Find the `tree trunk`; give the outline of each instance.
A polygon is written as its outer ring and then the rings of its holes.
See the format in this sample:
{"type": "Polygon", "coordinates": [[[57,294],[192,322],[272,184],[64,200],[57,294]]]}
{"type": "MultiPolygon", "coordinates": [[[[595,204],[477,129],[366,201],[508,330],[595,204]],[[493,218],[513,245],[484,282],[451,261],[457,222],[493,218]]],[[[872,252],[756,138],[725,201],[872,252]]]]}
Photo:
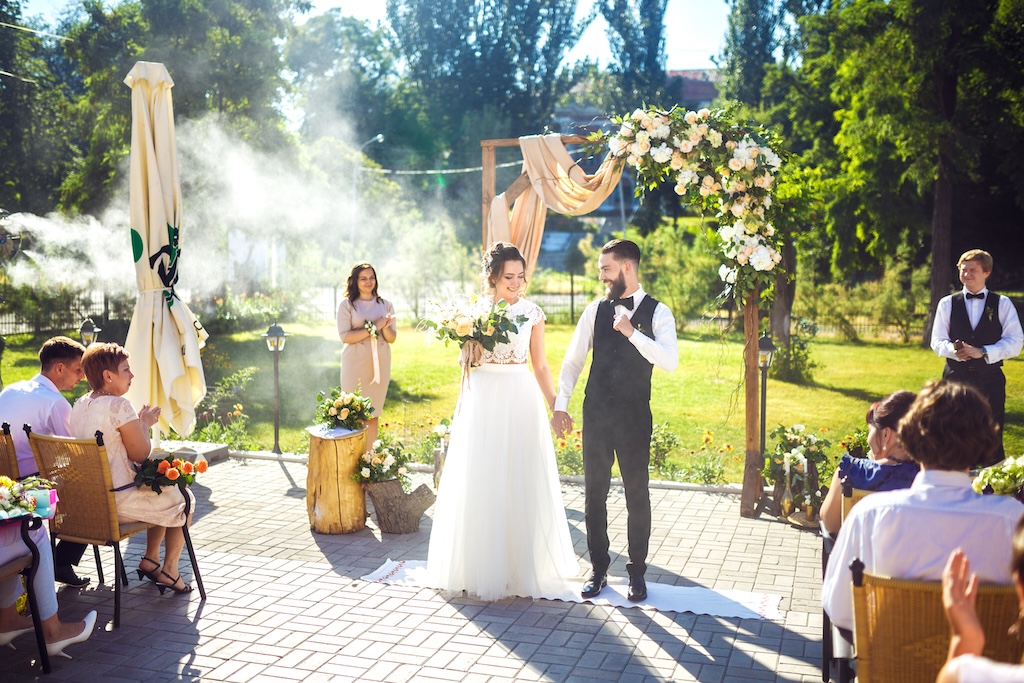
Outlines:
{"type": "Polygon", "coordinates": [[[361,485],[351,479],[358,465],[360,456],[366,449],[365,429],[341,438],[322,438],[311,434],[308,462],[307,485],[307,509],[311,527],[314,532],[330,534],[351,533],[362,530],[366,525],[365,496],[361,485]]]}
{"type": "Polygon", "coordinates": [[[434,502],[436,497],[426,484],[422,484],[411,493],[406,494],[397,480],[388,480],[381,482],[373,482],[366,484],[366,491],[370,498],[379,528],[383,533],[406,534],[418,532],[421,516],[434,502]]]}

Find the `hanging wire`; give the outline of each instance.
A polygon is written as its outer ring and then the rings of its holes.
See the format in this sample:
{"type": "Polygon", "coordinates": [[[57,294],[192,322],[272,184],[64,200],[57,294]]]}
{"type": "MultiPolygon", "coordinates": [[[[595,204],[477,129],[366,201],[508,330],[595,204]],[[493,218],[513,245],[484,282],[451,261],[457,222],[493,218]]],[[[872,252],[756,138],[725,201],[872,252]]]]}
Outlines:
{"type": "Polygon", "coordinates": [[[58,39],[64,41],[68,41],[73,40],[66,36],[46,32],[19,25],[4,22],[0,22],[0,27],[4,27],[22,31],[34,34],[58,39]]]}

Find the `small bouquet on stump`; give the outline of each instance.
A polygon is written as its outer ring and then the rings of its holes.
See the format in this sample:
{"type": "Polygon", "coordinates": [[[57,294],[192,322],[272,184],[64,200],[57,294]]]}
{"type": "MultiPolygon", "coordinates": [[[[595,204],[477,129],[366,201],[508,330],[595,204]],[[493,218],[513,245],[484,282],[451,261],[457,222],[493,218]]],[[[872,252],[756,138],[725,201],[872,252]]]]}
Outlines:
{"type": "Polygon", "coordinates": [[[423,325],[434,330],[437,338],[445,342],[454,341],[460,346],[460,357],[459,362],[463,369],[463,381],[468,382],[470,368],[479,366],[484,351],[492,351],[498,343],[508,343],[510,334],[518,331],[518,326],[527,320],[526,315],[510,316],[507,310],[508,303],[503,300],[496,302],[474,296],[467,301],[443,304],[439,304],[433,316],[423,321],[423,325]]]}
{"type": "Polygon", "coordinates": [[[335,387],[326,392],[318,392],[314,421],[329,428],[335,428],[339,427],[355,431],[364,427],[374,410],[371,399],[360,394],[344,392],[340,387],[335,387]]]}
{"type": "Polygon", "coordinates": [[[410,459],[400,442],[384,434],[374,443],[372,449],[363,454],[351,479],[363,485],[373,505],[379,527],[383,533],[407,534],[418,531],[420,519],[425,511],[435,501],[435,496],[426,484],[422,484],[412,493],[406,493],[409,486],[407,465],[410,459]]]}
{"type": "Polygon", "coordinates": [[[809,521],[815,516],[822,502],[819,475],[829,459],[826,449],[830,448],[830,441],[807,432],[803,424],[796,424],[791,427],[780,426],[771,432],[770,437],[778,441],[773,452],[766,457],[764,477],[774,483],[774,500],[782,517],[788,517],[796,509],[803,509],[809,521]]]}

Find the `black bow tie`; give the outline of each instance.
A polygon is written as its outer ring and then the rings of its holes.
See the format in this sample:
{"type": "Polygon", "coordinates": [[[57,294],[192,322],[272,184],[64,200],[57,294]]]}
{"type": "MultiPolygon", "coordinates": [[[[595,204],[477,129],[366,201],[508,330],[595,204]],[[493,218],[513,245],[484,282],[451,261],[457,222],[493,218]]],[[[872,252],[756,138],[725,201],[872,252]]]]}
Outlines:
{"type": "Polygon", "coordinates": [[[627,309],[632,310],[634,307],[634,302],[632,297],[621,299],[613,299],[611,302],[613,306],[617,306],[621,305],[627,309]]]}
{"type": "Polygon", "coordinates": [[[966,292],[966,299],[984,299],[985,295],[983,292],[974,294],[975,293],[966,292]]]}

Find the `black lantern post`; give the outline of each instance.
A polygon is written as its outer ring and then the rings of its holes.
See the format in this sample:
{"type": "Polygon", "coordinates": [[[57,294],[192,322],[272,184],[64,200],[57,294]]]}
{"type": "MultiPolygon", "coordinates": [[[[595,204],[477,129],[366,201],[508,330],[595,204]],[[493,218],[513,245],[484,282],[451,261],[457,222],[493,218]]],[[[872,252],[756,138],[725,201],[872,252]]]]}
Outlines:
{"type": "Polygon", "coordinates": [[[268,328],[267,332],[262,335],[266,341],[268,349],[273,354],[274,364],[274,444],[272,452],[276,454],[282,454],[279,443],[279,416],[280,412],[279,389],[279,356],[283,349],[288,335],[276,322],[268,328]]]}
{"type": "Polygon", "coordinates": [[[83,344],[87,347],[96,341],[98,337],[98,334],[103,330],[96,326],[90,316],[83,321],[79,329],[79,333],[83,344]]]}

